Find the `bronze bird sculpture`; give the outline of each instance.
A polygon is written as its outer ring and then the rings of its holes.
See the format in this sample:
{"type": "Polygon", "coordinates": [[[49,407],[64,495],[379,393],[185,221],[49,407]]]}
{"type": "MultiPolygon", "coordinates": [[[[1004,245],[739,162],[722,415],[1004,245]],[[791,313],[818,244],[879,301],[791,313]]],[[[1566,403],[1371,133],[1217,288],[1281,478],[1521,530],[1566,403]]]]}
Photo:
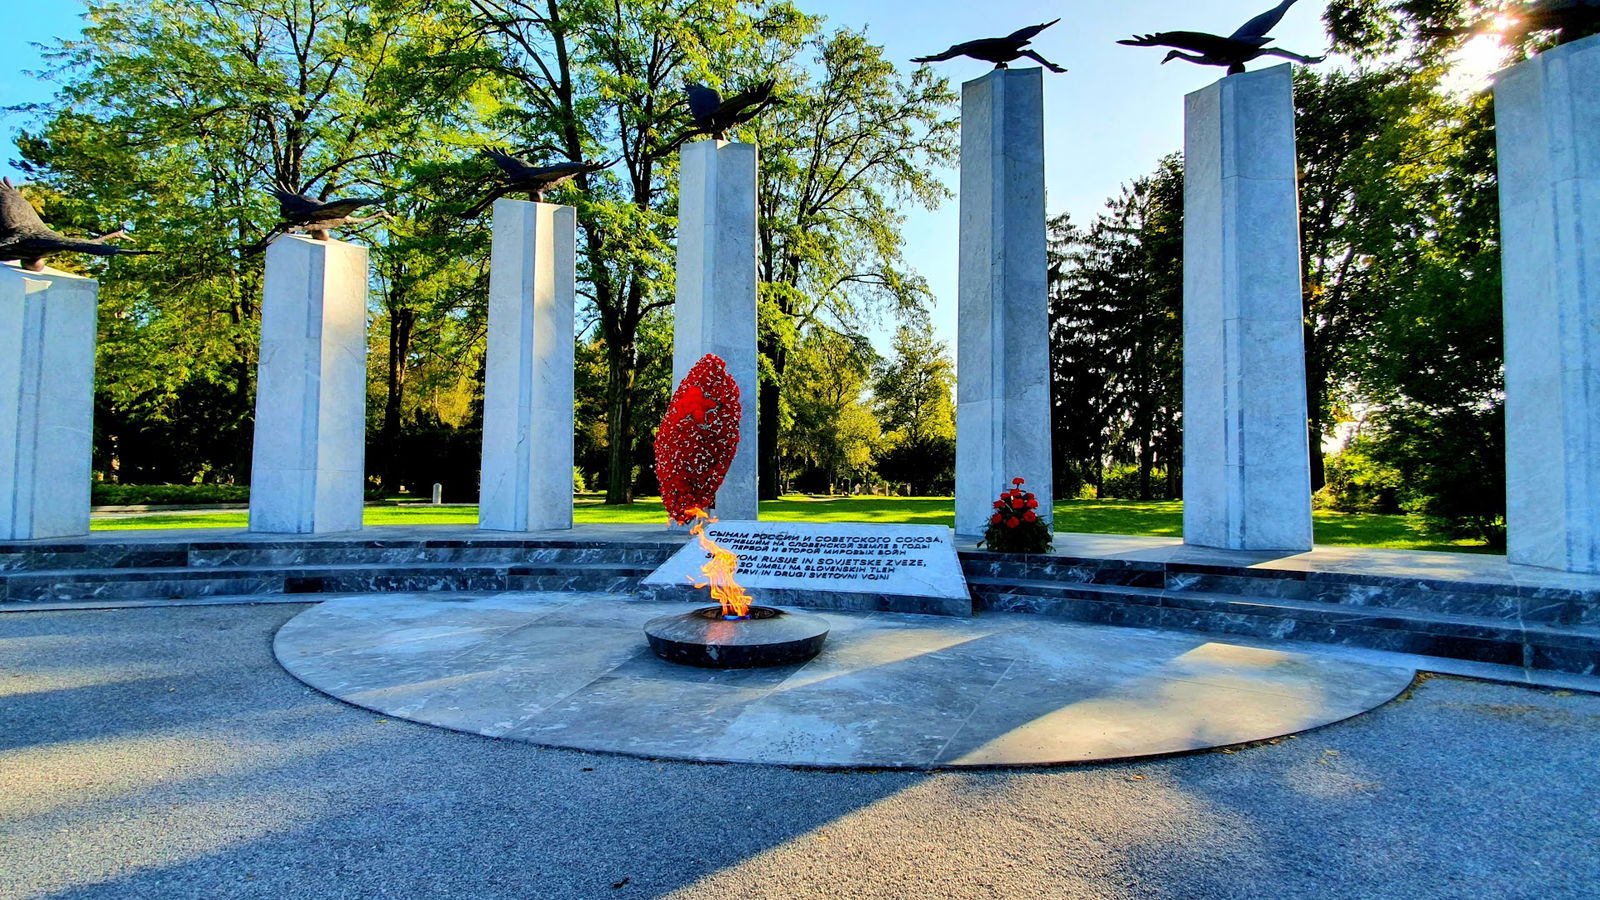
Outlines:
{"type": "Polygon", "coordinates": [[[706,134],[718,140],[727,140],[727,134],[730,129],[750,121],[777,102],[772,95],[775,85],[772,79],[724,99],[718,91],[697,83],[687,84],[686,91],[689,108],[694,127],[690,134],[706,134]]]}
{"type": "Polygon", "coordinates": [[[324,201],[292,191],[281,185],[270,189],[280,205],[281,221],[276,229],[278,233],[299,232],[307,233],[315,240],[328,240],[332,228],[362,224],[379,219],[391,218],[385,211],[364,217],[355,217],[354,213],[359,209],[380,202],[375,198],[353,198],[324,201]]]}
{"type": "Polygon", "coordinates": [[[615,164],[616,160],[609,162],[566,162],[537,166],[510,154],[492,149],[484,149],[482,153],[493,162],[504,176],[504,180],[493,187],[487,196],[466,213],[470,217],[480,213],[496,200],[509,193],[526,192],[537,202],[544,202],[546,191],[568,183],[582,175],[601,171],[615,164]]]}
{"type": "Polygon", "coordinates": [[[1245,73],[1245,64],[1262,56],[1274,56],[1311,64],[1321,62],[1325,57],[1312,57],[1266,46],[1271,42],[1268,32],[1278,24],[1297,0],[1283,0],[1277,7],[1253,18],[1230,36],[1226,37],[1207,33],[1179,31],[1140,35],[1117,43],[1132,46],[1163,46],[1175,48],[1162,60],[1163,64],[1178,58],[1199,64],[1226,67],[1229,75],[1245,73]]]}
{"type": "Polygon", "coordinates": [[[0,180],[0,260],[16,260],[24,268],[34,272],[43,271],[45,258],[58,253],[79,252],[102,256],[149,253],[113,246],[106,242],[125,236],[121,230],[90,239],[77,239],[64,236],[46,226],[34,208],[11,182],[6,178],[0,180]]]}
{"type": "Polygon", "coordinates": [[[1052,72],[1063,73],[1067,70],[1052,63],[1027,46],[1039,33],[1057,23],[1057,20],[1021,29],[1005,37],[980,39],[957,44],[939,54],[912,59],[916,64],[943,61],[963,56],[994,63],[996,69],[1007,69],[1009,63],[1021,58],[1026,58],[1036,61],[1052,72]]]}
{"type": "Polygon", "coordinates": [[[1464,28],[1441,32],[1432,32],[1434,36],[1460,37],[1497,32],[1510,41],[1517,42],[1534,32],[1549,31],[1557,32],[1557,44],[1569,43],[1600,32],[1600,0],[1535,0],[1527,3],[1514,3],[1505,7],[1499,16],[1464,28]]]}

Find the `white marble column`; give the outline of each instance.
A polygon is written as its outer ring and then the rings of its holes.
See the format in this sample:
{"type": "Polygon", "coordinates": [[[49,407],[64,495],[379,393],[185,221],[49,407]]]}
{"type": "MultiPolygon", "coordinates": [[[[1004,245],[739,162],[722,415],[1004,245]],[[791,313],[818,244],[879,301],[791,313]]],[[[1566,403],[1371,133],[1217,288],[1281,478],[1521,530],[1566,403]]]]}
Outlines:
{"type": "Polygon", "coordinates": [[[17,540],[79,536],[89,532],[92,458],[93,404],[98,282],[49,268],[41,272],[25,271],[12,264],[0,264],[0,539],[17,540]]]}
{"type": "Polygon", "coordinates": [[[1308,551],[1313,544],[1304,357],[1296,146],[1290,65],[1228,77],[1186,97],[1184,298],[1184,532],[1186,544],[1242,550],[1308,551]]]}
{"type": "Polygon", "coordinates": [[[480,499],[480,527],[487,530],[519,532],[573,527],[576,210],[570,206],[503,199],[495,202],[491,268],[480,499]]]}
{"type": "Polygon", "coordinates": [[[997,70],[963,85],[961,121],[956,490],[956,533],[963,535],[981,534],[990,521],[994,499],[1019,476],[1040,500],[1039,513],[1048,521],[1053,519],[1042,68],[997,70]]]}
{"type": "Polygon", "coordinates": [[[757,234],[757,146],[708,139],[686,145],[681,152],[673,378],[676,385],[706,353],[722,357],[742,394],[741,442],[717,499],[715,513],[724,520],[755,520],[759,518],[758,467],[757,234]]]}
{"type": "Polygon", "coordinates": [[[1508,555],[1510,562],[1577,572],[1600,573],[1600,35],[1553,48],[1499,74],[1495,86],[1504,288],[1508,555]]]}
{"type": "Polygon", "coordinates": [[[250,531],[293,534],[351,531],[362,528],[366,401],[366,307],[368,272],[366,247],[335,241],[319,241],[293,235],[278,238],[267,251],[251,484],[250,531]]]}

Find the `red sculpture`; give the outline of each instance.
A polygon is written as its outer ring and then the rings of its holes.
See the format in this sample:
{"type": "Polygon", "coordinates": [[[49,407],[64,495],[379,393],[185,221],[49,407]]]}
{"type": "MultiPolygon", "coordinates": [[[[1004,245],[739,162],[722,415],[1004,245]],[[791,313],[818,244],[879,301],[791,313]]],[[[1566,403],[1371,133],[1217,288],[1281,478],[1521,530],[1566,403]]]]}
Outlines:
{"type": "Polygon", "coordinates": [[[664,503],[673,521],[686,525],[695,518],[691,510],[712,508],[739,445],[741,410],[739,386],[728,373],[723,359],[709,353],[696,364],[675,390],[655,440],[656,469],[664,503]]]}

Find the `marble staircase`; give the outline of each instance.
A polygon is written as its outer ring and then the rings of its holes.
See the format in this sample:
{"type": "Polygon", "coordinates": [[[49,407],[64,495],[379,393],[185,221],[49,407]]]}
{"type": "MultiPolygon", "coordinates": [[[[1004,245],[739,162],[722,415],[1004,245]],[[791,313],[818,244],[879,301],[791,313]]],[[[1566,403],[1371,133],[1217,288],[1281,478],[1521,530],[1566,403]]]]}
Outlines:
{"type": "Polygon", "coordinates": [[[965,553],[962,560],[978,610],[1029,612],[1095,623],[1335,644],[1584,675],[1600,672],[1600,592],[1579,587],[1522,586],[1489,580],[1465,581],[1342,572],[1126,559],[965,553]]]}
{"type": "Polygon", "coordinates": [[[284,541],[110,542],[0,545],[0,604],[117,603],[127,605],[156,601],[283,598],[287,595],[389,592],[581,591],[631,591],[680,545],[672,541],[623,543],[537,540],[299,540],[284,541]]]}

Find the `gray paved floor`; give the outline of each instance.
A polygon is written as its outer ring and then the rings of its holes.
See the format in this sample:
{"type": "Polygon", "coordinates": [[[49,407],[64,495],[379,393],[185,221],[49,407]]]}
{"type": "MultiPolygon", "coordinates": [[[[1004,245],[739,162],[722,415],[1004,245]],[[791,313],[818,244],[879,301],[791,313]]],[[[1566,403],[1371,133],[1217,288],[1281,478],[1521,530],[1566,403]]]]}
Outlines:
{"type": "Polygon", "coordinates": [[[385,719],[324,698],[280,671],[269,654],[272,634],[298,607],[270,606],[11,614],[0,618],[0,897],[1445,897],[1591,898],[1600,879],[1600,826],[1596,820],[1600,697],[1443,679],[1426,681],[1408,698],[1356,719],[1280,744],[1145,763],[1045,772],[937,775],[804,772],[777,768],[663,763],[534,748],[385,719]]]}

